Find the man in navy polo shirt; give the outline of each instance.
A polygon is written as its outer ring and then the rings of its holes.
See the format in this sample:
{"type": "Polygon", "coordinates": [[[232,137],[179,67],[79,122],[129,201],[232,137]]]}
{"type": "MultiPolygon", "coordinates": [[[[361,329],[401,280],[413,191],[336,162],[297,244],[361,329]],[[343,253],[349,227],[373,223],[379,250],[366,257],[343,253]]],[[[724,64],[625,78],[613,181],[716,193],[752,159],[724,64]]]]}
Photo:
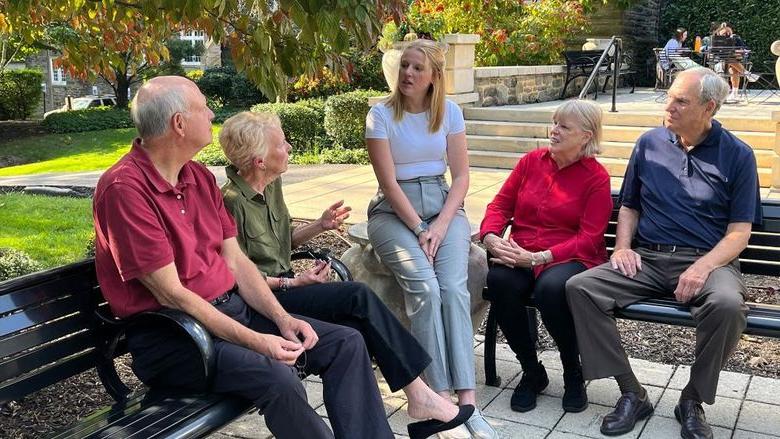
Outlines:
{"type": "MultiPolygon", "coordinates": [[[[93,211],[96,231],[96,268],[102,291],[115,315],[124,318],[165,306],[186,312],[204,325],[213,337],[216,362],[213,391],[237,395],[254,402],[272,433],[279,438],[393,438],[362,336],[354,329],[288,314],[275,298],[255,266],[242,252],[236,240],[236,225],[224,207],[222,196],[213,175],[203,166],[190,160],[197,152],[212,141],[211,121],[214,116],[196,85],[186,78],[175,77],[156,77],[145,84],[134,97],[131,115],[141,137],[134,142],[131,151],[101,176],[95,191],[93,211]],[[294,366],[322,377],[325,404],[333,432],[307,401],[306,393],[294,366]]],[[[133,369],[144,382],[153,386],[189,388],[198,387],[198,360],[187,355],[186,344],[172,330],[138,324],[128,329],[128,346],[133,358],[133,369]]]]}
{"type": "Polygon", "coordinates": [[[720,370],[735,348],[746,323],[745,287],[739,269],[738,256],[747,245],[752,223],[761,221],[756,162],[752,149],[713,119],[728,93],[728,84],[708,68],[693,68],[680,73],[669,90],[664,127],[654,129],[639,137],[629,162],[622,188],[615,249],[609,262],[571,278],[567,284],[567,297],[573,313],[585,380],[615,376],[622,394],[613,411],[604,417],[600,431],[608,436],[630,432],[637,421],[650,415],[654,408],[632,371],[613,318],[614,310],[646,298],[673,295],[676,300],[689,305],[696,324],[696,349],[689,382],[682,391],[675,415],[682,425],[682,438],[712,438],[712,431],[706,421],[701,403],[713,404],[720,370]],[[634,238],[638,247],[631,248],[634,238]]]}

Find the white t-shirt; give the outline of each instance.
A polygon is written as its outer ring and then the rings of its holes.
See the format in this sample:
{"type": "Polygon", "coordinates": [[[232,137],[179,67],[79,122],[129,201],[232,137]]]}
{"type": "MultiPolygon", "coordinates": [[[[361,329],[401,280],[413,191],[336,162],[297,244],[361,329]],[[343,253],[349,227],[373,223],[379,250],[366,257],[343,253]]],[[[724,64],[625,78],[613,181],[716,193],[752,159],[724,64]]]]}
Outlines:
{"type": "Polygon", "coordinates": [[[394,121],[392,109],[388,107],[382,102],[375,104],[370,110],[366,119],[366,129],[365,138],[370,139],[387,139],[389,143],[397,180],[406,180],[418,177],[443,175],[446,170],[446,161],[447,135],[465,132],[465,124],[461,110],[453,101],[446,100],[443,120],[440,129],[435,133],[430,133],[428,128],[429,118],[428,112],[416,113],[405,112],[401,121],[394,121]]]}

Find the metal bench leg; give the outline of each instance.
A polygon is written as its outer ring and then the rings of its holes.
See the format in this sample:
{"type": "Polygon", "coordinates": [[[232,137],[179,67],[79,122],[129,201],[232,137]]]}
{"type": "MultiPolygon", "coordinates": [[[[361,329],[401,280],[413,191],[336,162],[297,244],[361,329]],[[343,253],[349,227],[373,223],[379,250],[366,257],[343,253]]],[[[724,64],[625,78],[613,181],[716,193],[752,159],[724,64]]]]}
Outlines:
{"type": "Polygon", "coordinates": [[[495,387],[499,387],[501,383],[501,377],[497,376],[496,367],[496,353],[497,331],[497,322],[492,302],[491,303],[487,319],[484,346],[484,367],[485,371],[486,385],[495,387]]]}

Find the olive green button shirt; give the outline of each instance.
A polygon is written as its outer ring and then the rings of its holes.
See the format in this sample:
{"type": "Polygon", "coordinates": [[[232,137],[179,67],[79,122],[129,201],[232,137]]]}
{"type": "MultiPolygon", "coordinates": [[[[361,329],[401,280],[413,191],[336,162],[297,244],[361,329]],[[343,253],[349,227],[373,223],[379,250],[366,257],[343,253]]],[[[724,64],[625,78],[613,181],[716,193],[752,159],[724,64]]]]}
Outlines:
{"type": "Polygon", "coordinates": [[[237,239],[241,248],[265,276],[276,276],[291,270],[291,243],[292,237],[291,218],[283,197],[281,179],[278,178],[266,186],[262,194],[255,191],[239,174],[235,166],[227,166],[226,173],[228,180],[221,189],[227,210],[233,215],[238,229],[237,239]]]}

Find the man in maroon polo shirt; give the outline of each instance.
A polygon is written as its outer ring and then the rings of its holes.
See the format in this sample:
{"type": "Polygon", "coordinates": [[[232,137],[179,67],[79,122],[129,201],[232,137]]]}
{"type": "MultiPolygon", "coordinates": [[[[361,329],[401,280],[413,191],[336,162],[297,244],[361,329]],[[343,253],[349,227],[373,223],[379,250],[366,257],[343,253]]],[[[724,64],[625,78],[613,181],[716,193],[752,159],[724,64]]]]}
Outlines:
{"type": "MultiPolygon", "coordinates": [[[[181,77],[158,77],[147,82],[134,97],[131,115],[141,137],[134,141],[131,151],[101,177],[96,188],[93,209],[96,232],[96,266],[101,288],[115,316],[126,318],[145,311],[167,307],[182,310],[199,321],[213,334],[217,361],[213,391],[239,395],[255,402],[271,431],[278,438],[328,438],[333,437],[392,438],[364,342],[357,330],[302,317],[291,316],[281,307],[252,262],[242,252],[236,241],[236,226],[225,209],[213,175],[206,168],[190,159],[212,140],[211,123],[213,116],[195,83],[181,77]],[[308,373],[322,375],[325,402],[333,432],[307,403],[305,391],[293,365],[297,363],[308,373]]],[[[194,385],[193,362],[174,335],[155,327],[133,327],[128,334],[128,345],[133,358],[133,370],[148,385],[186,388],[194,385]]]]}

